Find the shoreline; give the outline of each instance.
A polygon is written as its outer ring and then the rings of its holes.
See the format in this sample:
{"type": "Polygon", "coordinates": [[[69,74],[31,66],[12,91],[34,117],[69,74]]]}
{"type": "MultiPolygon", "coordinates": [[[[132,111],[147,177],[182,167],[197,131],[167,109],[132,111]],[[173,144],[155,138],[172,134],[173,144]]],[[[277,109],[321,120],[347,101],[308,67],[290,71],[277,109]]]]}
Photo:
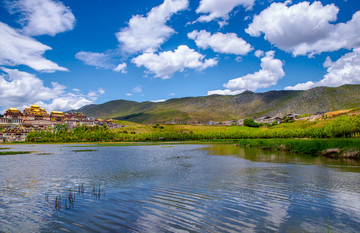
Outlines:
{"type": "Polygon", "coordinates": [[[59,145],[83,145],[85,148],[88,145],[94,145],[90,147],[115,146],[142,146],[146,145],[148,146],[152,145],[197,144],[233,144],[240,147],[256,147],[265,150],[283,151],[295,153],[299,153],[325,156],[331,158],[339,158],[360,159],[360,138],[336,138],[318,139],[300,138],[294,139],[272,138],[270,139],[224,139],[202,140],[170,141],[153,141],[117,142],[113,141],[105,142],[20,142],[0,143],[0,145],[38,145],[36,144],[50,145],[54,144],[59,145]]]}

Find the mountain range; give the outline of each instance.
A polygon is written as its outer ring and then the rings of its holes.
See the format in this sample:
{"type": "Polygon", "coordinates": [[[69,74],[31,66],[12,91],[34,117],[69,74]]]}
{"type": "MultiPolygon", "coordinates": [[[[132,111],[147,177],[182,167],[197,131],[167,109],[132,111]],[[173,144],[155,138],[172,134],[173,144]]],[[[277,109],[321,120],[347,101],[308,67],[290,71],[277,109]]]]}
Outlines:
{"type": "Polygon", "coordinates": [[[140,123],[167,123],[188,124],[205,123],[209,121],[222,121],[236,119],[236,120],[256,116],[277,116],[281,117],[289,113],[304,114],[312,114],[318,112],[336,111],[337,110],[360,107],[360,85],[344,85],[339,87],[316,87],[308,90],[300,91],[285,90],[277,91],[271,91],[263,93],[255,93],[250,91],[246,91],[240,94],[231,96],[215,95],[197,97],[175,98],[160,103],[148,102],[139,102],[123,100],[115,100],[100,104],[94,104],[88,105],[76,110],[85,114],[96,118],[124,120],[140,123]]]}

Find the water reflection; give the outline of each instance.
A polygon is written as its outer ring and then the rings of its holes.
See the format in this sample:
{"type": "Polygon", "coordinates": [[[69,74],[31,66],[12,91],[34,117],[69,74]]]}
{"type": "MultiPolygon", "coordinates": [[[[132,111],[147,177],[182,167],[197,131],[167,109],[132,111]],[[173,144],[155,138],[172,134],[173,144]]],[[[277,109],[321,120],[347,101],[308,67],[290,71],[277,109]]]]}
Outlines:
{"type": "MultiPolygon", "coordinates": [[[[312,156],[259,150],[254,148],[241,148],[231,145],[204,146],[200,145],[175,145],[171,147],[156,146],[118,147],[98,147],[97,151],[74,153],[74,148],[63,145],[35,145],[30,149],[42,154],[0,156],[0,231],[21,232],[131,232],[135,231],[150,232],[302,232],[323,232],[327,230],[328,220],[331,232],[358,232],[360,224],[360,206],[353,203],[360,203],[359,168],[355,163],[312,156]],[[56,209],[54,205],[56,196],[61,195],[62,206],[70,188],[74,194],[74,207],[56,209]],[[92,189],[100,185],[105,194],[98,198],[92,194],[92,189]],[[84,192],[76,192],[76,188],[82,185],[84,192]]],[[[26,150],[29,145],[11,145],[12,149],[26,150]]]]}
{"type": "Polygon", "coordinates": [[[201,150],[206,150],[212,155],[229,155],[234,156],[251,161],[258,162],[283,163],[310,164],[308,165],[322,165],[331,166],[335,168],[343,169],[344,171],[355,172],[360,172],[360,160],[348,159],[333,159],[321,156],[297,153],[292,153],[281,151],[277,151],[265,150],[257,148],[251,147],[241,147],[234,145],[228,145],[217,144],[207,147],[201,148],[201,150]]]}

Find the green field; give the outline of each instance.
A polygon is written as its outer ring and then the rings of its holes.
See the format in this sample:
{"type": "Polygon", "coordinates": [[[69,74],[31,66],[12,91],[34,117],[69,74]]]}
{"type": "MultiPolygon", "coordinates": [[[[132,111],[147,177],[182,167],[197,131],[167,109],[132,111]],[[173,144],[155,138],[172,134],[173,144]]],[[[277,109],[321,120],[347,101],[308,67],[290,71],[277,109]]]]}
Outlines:
{"type": "Polygon", "coordinates": [[[125,127],[116,129],[109,129],[106,127],[88,127],[84,126],[69,130],[65,127],[59,127],[55,132],[30,132],[27,138],[27,142],[40,142],[44,143],[55,142],[155,142],[178,141],[222,142],[229,142],[243,145],[265,147],[272,149],[279,149],[297,152],[310,153],[317,153],[325,149],[338,147],[343,149],[343,151],[349,149],[360,150],[360,115],[351,116],[343,115],[343,116],[316,121],[303,121],[299,120],[292,123],[286,123],[278,125],[258,127],[232,126],[179,125],[144,125],[123,121],[115,122],[126,126],[125,127]]]}

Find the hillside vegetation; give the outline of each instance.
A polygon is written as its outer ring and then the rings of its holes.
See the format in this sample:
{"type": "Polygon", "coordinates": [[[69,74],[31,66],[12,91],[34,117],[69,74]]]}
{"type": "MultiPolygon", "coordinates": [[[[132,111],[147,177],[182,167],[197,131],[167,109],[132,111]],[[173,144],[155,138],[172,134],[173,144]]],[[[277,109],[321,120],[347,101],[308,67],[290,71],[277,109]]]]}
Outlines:
{"type": "Polygon", "coordinates": [[[343,115],[338,117],[315,121],[304,120],[299,120],[292,123],[286,123],[272,126],[268,126],[256,128],[241,126],[216,126],[194,125],[162,125],[158,124],[152,125],[144,125],[129,123],[125,128],[109,129],[106,126],[102,127],[97,126],[91,127],[83,126],[70,130],[65,127],[55,131],[30,132],[27,137],[27,141],[34,142],[85,142],[114,141],[173,141],[196,140],[212,140],[235,139],[293,138],[336,138],[345,137],[360,138],[360,115],[343,115]]]}
{"type": "Polygon", "coordinates": [[[312,114],[316,112],[325,111],[325,112],[360,107],[360,85],[344,85],[336,88],[326,87],[318,87],[304,91],[271,91],[264,93],[255,93],[248,91],[238,95],[232,96],[225,96],[215,95],[200,97],[174,98],[162,103],[142,102],[141,103],[132,101],[120,100],[111,101],[103,104],[86,106],[77,110],[82,112],[89,116],[108,119],[110,118],[148,124],[155,123],[167,123],[188,124],[205,123],[209,121],[221,121],[267,115],[275,117],[277,116],[281,117],[289,113],[306,114],[312,114]]]}

